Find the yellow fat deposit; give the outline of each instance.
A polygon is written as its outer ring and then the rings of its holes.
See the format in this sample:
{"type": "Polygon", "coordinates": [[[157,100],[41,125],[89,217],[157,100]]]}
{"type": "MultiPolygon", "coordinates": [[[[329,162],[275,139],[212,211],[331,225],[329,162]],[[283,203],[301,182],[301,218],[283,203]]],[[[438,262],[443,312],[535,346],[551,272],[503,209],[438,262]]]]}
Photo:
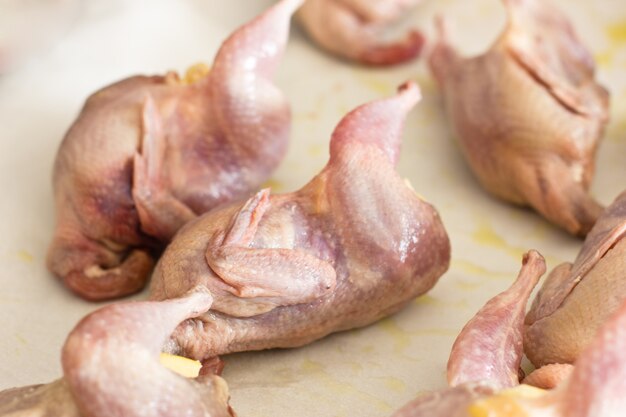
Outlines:
{"type": "Polygon", "coordinates": [[[530,417],[527,411],[521,404],[521,400],[535,399],[541,397],[546,394],[545,390],[527,385],[523,384],[511,389],[508,389],[489,397],[481,399],[471,404],[468,408],[468,414],[472,417],[530,417]]]}
{"type": "Polygon", "coordinates": [[[196,378],[199,374],[202,364],[198,361],[183,357],[166,353],[160,353],[160,361],[161,365],[174,372],[184,377],[189,378],[196,378]]]}
{"type": "Polygon", "coordinates": [[[207,64],[201,63],[197,63],[188,68],[182,81],[183,85],[190,85],[202,79],[210,72],[210,68],[207,64]]]}

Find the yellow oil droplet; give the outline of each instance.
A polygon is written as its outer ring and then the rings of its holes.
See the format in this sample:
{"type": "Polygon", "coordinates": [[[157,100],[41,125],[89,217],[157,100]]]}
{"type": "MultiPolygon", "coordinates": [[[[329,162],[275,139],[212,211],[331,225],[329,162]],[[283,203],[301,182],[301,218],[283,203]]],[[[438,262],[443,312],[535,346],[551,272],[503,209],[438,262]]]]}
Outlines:
{"type": "Polygon", "coordinates": [[[314,144],[310,146],[309,146],[307,150],[308,155],[312,157],[317,157],[323,155],[324,151],[326,147],[320,144],[314,144]]]}
{"type": "Polygon", "coordinates": [[[430,295],[426,294],[417,298],[414,302],[417,305],[437,305],[441,304],[441,301],[435,298],[430,295]]]}
{"type": "Polygon", "coordinates": [[[204,78],[210,71],[210,66],[204,63],[196,63],[188,68],[183,79],[181,81],[182,84],[189,85],[194,83],[204,78]]]}
{"type": "Polygon", "coordinates": [[[18,258],[23,261],[29,263],[33,262],[33,257],[30,253],[25,250],[19,250],[17,253],[18,258]]]}
{"type": "Polygon", "coordinates": [[[472,236],[475,242],[483,246],[493,247],[504,251],[516,259],[521,259],[522,255],[527,251],[524,249],[513,247],[494,231],[490,224],[483,221],[479,221],[478,226],[472,236]]]}
{"type": "Polygon", "coordinates": [[[433,336],[437,336],[448,337],[452,336],[456,337],[458,334],[458,329],[454,330],[453,329],[437,328],[423,328],[414,332],[415,335],[420,335],[424,336],[426,335],[433,336]]]}
{"type": "Polygon", "coordinates": [[[338,111],[341,116],[345,115],[351,111],[352,109],[348,106],[346,104],[342,104],[338,106],[338,111]]]}
{"type": "Polygon", "coordinates": [[[395,92],[396,86],[388,83],[377,78],[373,78],[373,77],[369,75],[365,75],[358,73],[357,74],[356,78],[360,81],[362,85],[379,94],[386,96],[393,94],[395,92]]]}
{"type": "Polygon", "coordinates": [[[310,359],[305,359],[301,365],[301,368],[303,372],[308,373],[316,373],[320,372],[324,369],[322,365],[316,362],[309,360],[310,359]]]}
{"type": "Polygon", "coordinates": [[[16,333],[15,336],[18,341],[23,345],[27,345],[28,343],[26,339],[22,336],[20,334],[16,333]]]}
{"type": "Polygon", "coordinates": [[[284,184],[280,181],[275,179],[270,179],[266,181],[261,185],[261,188],[270,188],[272,193],[277,192],[279,193],[282,192],[286,189],[285,188],[284,184]]]}
{"type": "Polygon", "coordinates": [[[426,91],[434,91],[438,90],[437,84],[435,83],[435,79],[428,73],[419,73],[414,76],[415,80],[419,86],[422,93],[426,91]]]}
{"type": "Polygon", "coordinates": [[[605,68],[609,68],[613,63],[613,61],[615,53],[616,52],[611,49],[594,54],[594,59],[598,67],[605,68]]]}
{"type": "Polygon", "coordinates": [[[626,20],[622,21],[619,21],[611,24],[606,27],[606,30],[608,37],[613,43],[620,44],[626,43],[626,20]]]}
{"type": "Polygon", "coordinates": [[[626,115],[626,90],[622,90],[620,96],[616,97],[615,104],[611,106],[611,122],[608,126],[606,137],[613,142],[621,142],[626,140],[626,118],[623,116],[626,115]]]}
{"type": "Polygon", "coordinates": [[[417,298],[414,302],[414,304],[420,306],[445,306],[446,309],[450,308],[461,309],[466,310],[469,306],[467,300],[463,299],[456,301],[446,301],[439,299],[433,297],[429,295],[424,295],[417,298]]]}
{"type": "Polygon", "coordinates": [[[306,359],[301,363],[301,368],[304,373],[314,378],[321,384],[333,392],[346,396],[354,397],[359,401],[370,404],[380,411],[385,413],[390,412],[393,408],[391,405],[365,392],[359,390],[349,383],[338,380],[332,375],[325,371],[324,366],[308,359],[306,359]]]}
{"type": "Polygon", "coordinates": [[[494,278],[502,278],[509,277],[509,274],[501,272],[492,271],[482,266],[466,260],[461,259],[457,259],[452,261],[452,266],[462,271],[467,274],[476,276],[494,278]]]}
{"type": "Polygon", "coordinates": [[[400,379],[391,377],[387,377],[384,381],[385,386],[391,390],[397,392],[404,392],[406,389],[406,383],[400,379]]]}
{"type": "Polygon", "coordinates": [[[405,350],[410,344],[410,338],[409,334],[400,328],[392,318],[386,318],[378,322],[378,326],[388,334],[393,340],[395,344],[395,348],[396,352],[401,352],[405,350]]]}
{"type": "Polygon", "coordinates": [[[376,350],[373,345],[366,345],[360,350],[364,353],[368,354],[374,352],[376,350]]]}
{"type": "Polygon", "coordinates": [[[363,365],[362,365],[359,363],[354,362],[350,362],[345,365],[349,366],[351,368],[352,372],[356,372],[355,373],[363,371],[363,365]]]}
{"type": "Polygon", "coordinates": [[[455,281],[455,286],[460,289],[464,291],[473,291],[481,287],[481,284],[462,280],[458,281],[455,281]]]}

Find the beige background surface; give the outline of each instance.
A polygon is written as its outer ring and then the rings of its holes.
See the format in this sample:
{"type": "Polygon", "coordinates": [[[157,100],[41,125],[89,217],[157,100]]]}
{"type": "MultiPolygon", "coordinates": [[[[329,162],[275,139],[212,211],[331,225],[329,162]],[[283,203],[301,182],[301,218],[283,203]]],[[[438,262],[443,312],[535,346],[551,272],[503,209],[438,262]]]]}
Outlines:
{"type": "MultiPolygon", "coordinates": [[[[581,242],[560,232],[529,211],[508,206],[490,198],[478,186],[459,155],[442,113],[440,97],[423,61],[392,69],[368,69],[355,67],[325,55],[309,43],[298,28],[294,30],[277,82],[293,103],[293,131],[290,152],[271,182],[274,193],[298,189],[326,163],[329,134],[341,116],[360,103],[391,94],[399,83],[412,77],[420,83],[425,97],[408,119],[399,171],[411,181],[416,190],[439,209],[452,240],[452,267],[431,293],[415,301],[397,315],[363,329],[337,334],[301,349],[228,355],[225,376],[231,388],[233,406],[241,416],[269,417],[278,416],[386,416],[420,392],[445,386],[445,365],[450,347],[460,328],[489,297],[506,287],[517,273],[523,251],[533,247],[545,254],[549,268],[576,255],[581,242]]],[[[57,146],[88,94],[104,85],[136,73],[161,73],[169,69],[181,70],[198,61],[210,62],[224,36],[272,3],[268,0],[152,0],[89,2],[67,37],[11,74],[0,76],[0,263],[0,388],[50,381],[60,376],[59,351],[65,337],[81,316],[98,307],[69,295],[44,268],[45,251],[54,226],[50,173],[57,146]]],[[[559,5],[566,10],[599,63],[599,78],[612,92],[612,119],[598,157],[598,171],[591,191],[602,203],[609,203],[626,185],[626,4],[622,0],[576,1],[560,0],[559,5]]],[[[485,50],[503,26],[503,10],[498,0],[428,0],[406,21],[431,33],[433,16],[441,12],[453,20],[452,40],[467,54],[485,50]]]]}

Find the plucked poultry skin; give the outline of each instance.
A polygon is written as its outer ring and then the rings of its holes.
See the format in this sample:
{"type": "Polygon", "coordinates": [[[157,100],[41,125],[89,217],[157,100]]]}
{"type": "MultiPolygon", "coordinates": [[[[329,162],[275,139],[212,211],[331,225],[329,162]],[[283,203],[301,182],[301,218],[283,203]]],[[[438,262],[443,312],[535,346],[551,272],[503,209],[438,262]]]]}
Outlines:
{"type": "Polygon", "coordinates": [[[330,147],[330,159],[326,167],[303,188],[293,193],[271,196],[267,189],[248,200],[214,210],[187,224],[167,248],[155,269],[151,286],[151,298],[157,300],[177,297],[198,285],[207,286],[214,297],[214,304],[208,313],[179,327],[168,347],[172,352],[197,359],[203,359],[231,352],[303,345],[330,333],[369,324],[398,310],[413,298],[428,291],[448,268],[450,256],[449,240],[436,210],[418,197],[395,171],[405,116],[419,98],[418,86],[408,82],[396,96],[359,107],[341,121],[332,136],[330,147]]]}
{"type": "Polygon", "coordinates": [[[626,406],[626,303],[617,308],[601,326],[566,377],[552,390],[544,390],[524,384],[518,385],[516,380],[522,356],[523,314],[528,298],[539,277],[545,270],[544,260],[536,251],[530,251],[525,257],[521,272],[516,281],[508,290],[490,300],[465,327],[455,342],[448,366],[448,379],[453,387],[420,396],[396,412],[393,417],[621,417],[626,406]]]}
{"type": "Polygon", "coordinates": [[[335,130],[330,145],[331,158],[325,169],[301,190],[273,197],[264,189],[248,200],[213,210],[186,225],[174,239],[156,269],[151,301],[128,302],[106,306],[85,317],[68,336],[62,352],[63,378],[49,384],[0,391],[0,416],[34,417],[51,413],[58,417],[153,416],[232,417],[227,386],[213,371],[216,355],[234,351],[303,345],[334,331],[365,325],[399,309],[414,297],[430,289],[447,269],[450,261],[449,239],[435,209],[420,199],[395,170],[405,116],[419,99],[419,89],[413,82],[403,85],[396,96],[366,104],[346,116],[335,130]],[[181,353],[204,361],[199,377],[186,379],[162,367],[157,358],[162,347],[175,345],[181,353]]]}
{"type": "MultiPolygon", "coordinates": [[[[622,193],[605,211],[587,237],[578,255],[573,263],[564,263],[554,268],[538,293],[525,319],[524,343],[525,353],[536,367],[554,364],[572,364],[592,341],[594,336],[603,323],[620,308],[626,298],[626,286],[623,281],[626,274],[626,242],[623,238],[626,234],[626,193],[622,193]]],[[[559,367],[553,366],[555,372],[559,367]]]]}
{"type": "Polygon", "coordinates": [[[234,413],[228,403],[229,398],[228,387],[222,378],[209,372],[203,372],[195,378],[185,378],[163,367],[159,362],[159,354],[162,344],[180,322],[204,312],[210,308],[212,301],[210,293],[205,288],[197,287],[180,298],[158,302],[143,301],[114,304],[101,308],[80,321],[69,335],[63,348],[62,359],[64,377],[48,384],[16,388],[0,392],[0,416],[7,417],[109,417],[113,416],[134,417],[148,416],[155,417],[233,417],[234,413]]]}
{"type": "Polygon", "coordinates": [[[388,42],[382,39],[386,29],[417,5],[422,0],[307,0],[297,14],[297,18],[310,37],[320,46],[332,54],[363,64],[377,66],[385,66],[398,64],[406,62],[417,57],[421,51],[424,41],[423,35],[415,30],[409,31],[404,38],[388,42]]]}
{"type": "Polygon", "coordinates": [[[290,18],[302,0],[283,0],[254,20],[240,28],[223,43],[210,70],[195,67],[184,80],[172,71],[164,76],[135,76],[113,84],[93,94],[66,135],[57,153],[53,178],[56,209],[56,228],[48,254],[48,268],[64,282],[66,286],[84,298],[96,300],[123,296],[140,290],[144,285],[154,264],[154,256],[184,223],[217,205],[239,199],[256,189],[270,174],[282,159],[286,151],[290,127],[290,110],[285,98],[271,80],[282,55],[288,35],[290,18]]]}
{"type": "Polygon", "coordinates": [[[603,209],[587,192],[593,177],[596,151],[608,118],[608,92],[594,81],[594,64],[591,55],[578,39],[571,25],[561,12],[542,0],[503,0],[508,14],[508,23],[504,32],[486,53],[472,58],[462,58],[449,43],[444,22],[439,20],[439,38],[429,58],[430,67],[442,90],[449,120],[465,158],[477,178],[488,192],[508,202],[533,208],[548,220],[572,234],[585,236],[603,209]]]}

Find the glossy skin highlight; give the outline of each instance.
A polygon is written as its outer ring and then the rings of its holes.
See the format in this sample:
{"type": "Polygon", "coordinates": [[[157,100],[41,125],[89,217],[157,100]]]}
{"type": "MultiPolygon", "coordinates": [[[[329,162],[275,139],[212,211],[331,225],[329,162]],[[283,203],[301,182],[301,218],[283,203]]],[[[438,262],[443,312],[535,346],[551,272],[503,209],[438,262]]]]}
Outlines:
{"type": "Polygon", "coordinates": [[[510,376],[517,373],[522,356],[521,349],[514,348],[522,344],[523,321],[517,318],[512,325],[510,320],[494,320],[493,317],[506,317],[509,310],[523,311],[528,300],[529,293],[541,272],[536,267],[537,262],[542,264],[543,260],[538,254],[531,251],[516,282],[506,291],[490,300],[467,325],[456,341],[449,362],[457,365],[449,366],[449,378],[456,386],[420,396],[396,412],[393,417],[620,417],[626,407],[626,338],[626,302],[616,309],[598,329],[588,346],[582,351],[573,368],[569,368],[555,389],[548,391],[524,385],[511,384],[510,376]],[[515,357],[513,361],[501,361],[509,355],[515,357]],[[485,339],[480,339],[481,331],[485,339]],[[505,339],[508,343],[498,343],[505,339]]]}
{"type": "Polygon", "coordinates": [[[403,39],[387,42],[382,39],[385,29],[390,26],[418,4],[421,0],[307,0],[297,14],[298,19],[311,38],[321,47],[334,55],[362,64],[376,66],[387,66],[399,64],[415,59],[421,51],[424,41],[423,35],[415,30],[408,32],[403,39]]]}
{"type": "Polygon", "coordinates": [[[151,298],[158,300],[176,297],[198,284],[208,287],[214,297],[214,305],[208,313],[179,327],[168,348],[173,352],[200,359],[233,352],[305,345],[330,333],[366,325],[397,311],[415,297],[428,291],[448,268],[450,256],[449,240],[437,212],[431,205],[421,200],[395,171],[404,119],[419,97],[418,87],[411,83],[402,87],[397,96],[360,106],[344,118],[333,133],[330,146],[330,160],[322,172],[300,190],[285,195],[271,195],[267,189],[248,200],[212,211],[185,226],[170,244],[156,267],[151,286],[151,298]]]}
{"type": "Polygon", "coordinates": [[[596,152],[608,118],[608,92],[594,80],[594,64],[591,55],[578,39],[570,23],[559,10],[540,0],[503,0],[508,14],[508,23],[504,32],[488,51],[476,57],[464,58],[450,45],[443,20],[439,21],[439,38],[429,58],[429,65],[442,90],[448,117],[465,158],[478,180],[488,192],[510,203],[531,207],[551,222],[575,235],[586,236],[603,209],[588,193],[594,170],[596,152]]]}
{"type": "Polygon", "coordinates": [[[57,216],[55,233],[48,253],[48,268],[64,282],[66,286],[84,298],[96,300],[120,297],[140,290],[144,285],[154,264],[154,257],[183,224],[217,205],[236,200],[256,189],[270,174],[285,154],[290,126],[290,111],[284,96],[271,81],[282,55],[288,35],[290,17],[300,4],[301,0],[283,0],[248,24],[240,28],[222,44],[211,69],[194,68],[184,80],[173,72],[163,76],[138,76],[129,78],[102,89],[90,97],[60,146],[55,163],[53,181],[57,216]]]}

